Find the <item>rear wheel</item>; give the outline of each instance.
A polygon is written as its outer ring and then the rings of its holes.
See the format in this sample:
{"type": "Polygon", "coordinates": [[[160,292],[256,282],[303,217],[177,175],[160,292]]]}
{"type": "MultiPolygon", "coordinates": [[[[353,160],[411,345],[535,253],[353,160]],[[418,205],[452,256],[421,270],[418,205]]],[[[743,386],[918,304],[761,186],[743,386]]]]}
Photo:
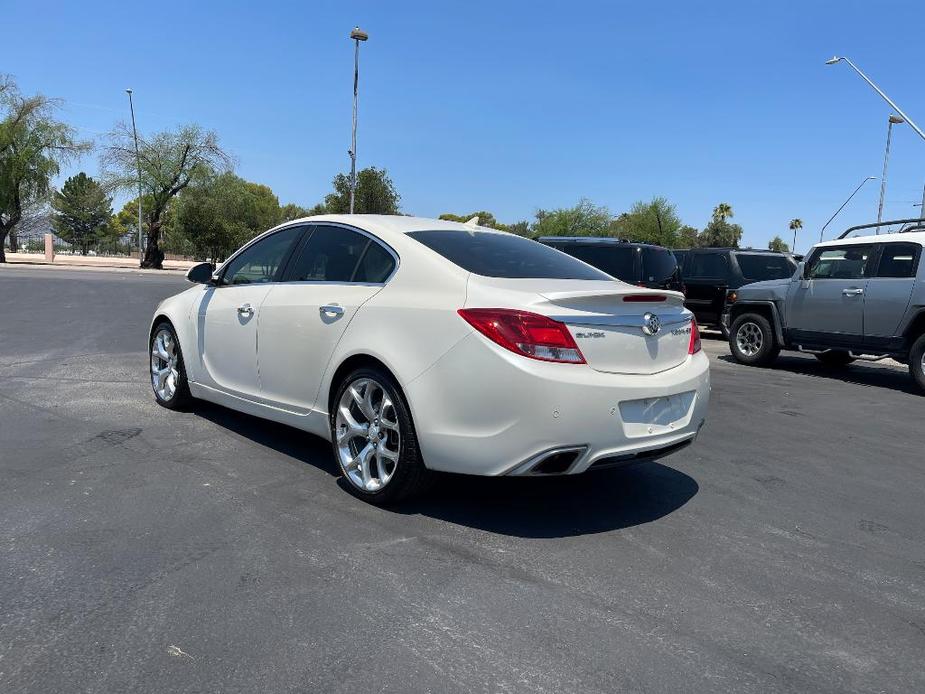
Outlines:
{"type": "Polygon", "coordinates": [[[925,334],[922,334],[913,344],[909,356],[909,367],[911,375],[921,390],[925,393],[925,334]]]}
{"type": "Polygon", "coordinates": [[[391,504],[411,497],[423,491],[430,481],[430,475],[421,458],[410,411],[398,386],[390,374],[381,369],[364,367],[356,370],[345,378],[336,392],[330,417],[331,435],[334,452],[349,489],[355,496],[378,505],[391,504]]]}
{"type": "Polygon", "coordinates": [[[729,332],[729,344],[732,355],[738,362],[749,365],[761,366],[770,364],[778,356],[780,349],[776,344],[772,328],[768,320],[763,315],[747,313],[736,318],[733,322],[729,332]]]}
{"type": "Polygon", "coordinates": [[[815,354],[814,356],[822,363],[829,366],[846,366],[855,361],[855,358],[850,355],[849,352],[841,350],[827,350],[827,351],[815,354]]]}

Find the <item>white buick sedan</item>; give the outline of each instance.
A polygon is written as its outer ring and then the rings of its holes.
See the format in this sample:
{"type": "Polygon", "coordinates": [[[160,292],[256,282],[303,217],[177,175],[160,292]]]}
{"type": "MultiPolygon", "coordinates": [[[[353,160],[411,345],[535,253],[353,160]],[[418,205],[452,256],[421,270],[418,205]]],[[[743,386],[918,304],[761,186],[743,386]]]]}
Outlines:
{"type": "Polygon", "coordinates": [[[250,241],[213,273],[207,263],[192,268],[187,276],[195,286],[159,304],[150,331],[150,376],[158,404],[175,409],[195,397],[296,427],[331,440],[338,463],[355,495],[375,503],[395,502],[424,488],[432,470],[485,475],[565,475],[662,457],[692,443],[704,422],[710,394],[708,360],[701,350],[699,331],[680,294],[632,287],[550,247],[510,234],[467,224],[400,216],[326,216],[291,221],[250,241]]]}

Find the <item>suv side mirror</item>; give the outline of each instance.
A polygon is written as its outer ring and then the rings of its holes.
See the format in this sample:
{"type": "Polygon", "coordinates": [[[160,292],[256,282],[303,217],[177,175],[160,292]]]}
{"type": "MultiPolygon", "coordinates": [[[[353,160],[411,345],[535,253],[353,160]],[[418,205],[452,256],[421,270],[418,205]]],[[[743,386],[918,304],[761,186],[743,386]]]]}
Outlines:
{"type": "Polygon", "coordinates": [[[192,267],[187,273],[186,277],[188,281],[200,284],[212,284],[213,280],[213,269],[211,263],[203,262],[192,267]]]}
{"type": "Polygon", "coordinates": [[[799,262],[798,268],[799,270],[799,277],[804,280],[809,279],[809,268],[805,262],[799,262]]]}

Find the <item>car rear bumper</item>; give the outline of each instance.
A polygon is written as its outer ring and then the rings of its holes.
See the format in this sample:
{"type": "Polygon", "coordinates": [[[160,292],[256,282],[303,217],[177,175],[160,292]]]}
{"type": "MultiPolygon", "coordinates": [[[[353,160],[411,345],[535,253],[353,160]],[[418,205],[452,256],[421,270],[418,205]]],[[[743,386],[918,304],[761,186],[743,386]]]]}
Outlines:
{"type": "Polygon", "coordinates": [[[688,357],[681,365],[656,374],[636,375],[601,373],[588,366],[542,362],[513,354],[473,332],[406,388],[425,465],[435,470],[482,475],[578,474],[594,467],[609,466],[656,458],[673,452],[694,441],[705,419],[710,393],[709,364],[703,352],[688,357]]]}

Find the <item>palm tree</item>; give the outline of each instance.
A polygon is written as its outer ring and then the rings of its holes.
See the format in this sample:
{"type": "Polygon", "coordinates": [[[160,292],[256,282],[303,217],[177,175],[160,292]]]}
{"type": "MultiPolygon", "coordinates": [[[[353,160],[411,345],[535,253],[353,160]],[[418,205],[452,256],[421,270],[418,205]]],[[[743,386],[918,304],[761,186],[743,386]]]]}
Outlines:
{"type": "Polygon", "coordinates": [[[791,247],[792,252],[796,252],[796,243],[797,231],[803,227],[803,223],[801,219],[795,218],[790,221],[789,226],[790,230],[792,230],[794,234],[793,240],[793,244],[791,247]]]}
{"type": "Polygon", "coordinates": [[[725,222],[727,218],[730,218],[734,216],[733,210],[730,204],[725,202],[720,202],[714,209],[713,214],[714,218],[721,220],[719,221],[725,222]]]}

